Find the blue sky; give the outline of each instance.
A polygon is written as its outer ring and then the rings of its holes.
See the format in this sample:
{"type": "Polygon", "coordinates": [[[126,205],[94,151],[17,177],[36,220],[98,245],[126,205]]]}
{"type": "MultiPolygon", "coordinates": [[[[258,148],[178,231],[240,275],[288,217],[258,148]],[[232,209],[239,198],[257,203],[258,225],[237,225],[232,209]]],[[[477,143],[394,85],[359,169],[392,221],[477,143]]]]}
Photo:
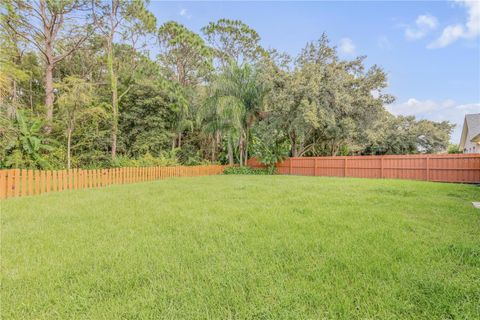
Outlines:
{"type": "Polygon", "coordinates": [[[455,1],[358,1],[354,2],[338,1],[308,2],[170,2],[151,1],[150,9],[156,16],[159,24],[172,20],[178,21],[193,31],[200,33],[200,29],[209,22],[222,18],[239,19],[255,29],[260,34],[264,48],[273,48],[296,56],[308,41],[317,40],[325,31],[343,58],[352,58],[358,55],[367,55],[366,65],[378,64],[383,67],[389,75],[389,86],[387,90],[397,98],[395,103],[386,107],[394,114],[412,115],[437,121],[448,120],[457,124],[451,141],[458,144],[464,113],[480,113],[480,2],[476,0],[455,1]]]}

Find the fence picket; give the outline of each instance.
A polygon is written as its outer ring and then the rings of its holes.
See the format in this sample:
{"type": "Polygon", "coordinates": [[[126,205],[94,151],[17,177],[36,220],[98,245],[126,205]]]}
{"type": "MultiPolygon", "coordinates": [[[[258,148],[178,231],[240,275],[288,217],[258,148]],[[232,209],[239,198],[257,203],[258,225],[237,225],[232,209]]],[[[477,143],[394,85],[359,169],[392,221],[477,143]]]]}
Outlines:
{"type": "Polygon", "coordinates": [[[33,171],[34,181],[34,189],[33,194],[36,195],[40,194],[40,171],[36,170],[33,171]]]}
{"type": "Polygon", "coordinates": [[[34,194],[33,189],[34,191],[34,184],[33,175],[34,171],[32,170],[27,170],[28,176],[28,190],[27,195],[32,195],[34,194]]]}
{"type": "Polygon", "coordinates": [[[5,199],[7,196],[7,170],[0,170],[0,199],[5,199]]]}
{"type": "Polygon", "coordinates": [[[27,194],[27,171],[28,170],[24,169],[22,170],[21,171],[21,196],[26,196],[27,194]]]}
{"type": "Polygon", "coordinates": [[[40,171],[40,185],[39,183],[40,189],[40,193],[45,193],[46,187],[46,172],[44,171],[40,171]]]}
{"type": "Polygon", "coordinates": [[[51,171],[47,171],[45,172],[46,176],[46,191],[44,192],[48,192],[47,193],[51,191],[51,171]]]}
{"type": "Polygon", "coordinates": [[[6,187],[6,197],[8,198],[13,197],[14,192],[13,194],[14,176],[14,170],[12,169],[8,170],[7,169],[7,173],[6,182],[7,180],[6,187]]]}

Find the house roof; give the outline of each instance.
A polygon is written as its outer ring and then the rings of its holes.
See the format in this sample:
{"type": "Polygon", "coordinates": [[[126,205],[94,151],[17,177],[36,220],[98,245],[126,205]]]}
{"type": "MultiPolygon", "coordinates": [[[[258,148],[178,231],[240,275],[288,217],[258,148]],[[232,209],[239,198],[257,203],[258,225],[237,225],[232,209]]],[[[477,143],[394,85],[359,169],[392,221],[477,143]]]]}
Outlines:
{"type": "Polygon", "coordinates": [[[465,118],[460,142],[459,147],[460,150],[464,150],[465,142],[475,140],[475,137],[479,135],[480,133],[480,113],[476,113],[478,114],[469,114],[465,115],[465,118]]]}
{"type": "Polygon", "coordinates": [[[480,143],[480,133],[478,134],[471,139],[470,141],[480,143]]]}

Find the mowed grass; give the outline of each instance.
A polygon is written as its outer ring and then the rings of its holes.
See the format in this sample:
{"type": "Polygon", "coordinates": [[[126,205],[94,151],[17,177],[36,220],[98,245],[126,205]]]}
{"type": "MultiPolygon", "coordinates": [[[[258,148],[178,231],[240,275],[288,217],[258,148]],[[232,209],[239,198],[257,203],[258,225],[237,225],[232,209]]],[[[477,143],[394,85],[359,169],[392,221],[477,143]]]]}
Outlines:
{"type": "Polygon", "coordinates": [[[212,176],[193,178],[184,178],[109,187],[104,189],[73,191],[1,201],[2,262],[1,319],[350,319],[355,318],[480,319],[480,210],[472,208],[471,201],[480,200],[480,188],[476,186],[407,181],[283,176],[212,176]]]}

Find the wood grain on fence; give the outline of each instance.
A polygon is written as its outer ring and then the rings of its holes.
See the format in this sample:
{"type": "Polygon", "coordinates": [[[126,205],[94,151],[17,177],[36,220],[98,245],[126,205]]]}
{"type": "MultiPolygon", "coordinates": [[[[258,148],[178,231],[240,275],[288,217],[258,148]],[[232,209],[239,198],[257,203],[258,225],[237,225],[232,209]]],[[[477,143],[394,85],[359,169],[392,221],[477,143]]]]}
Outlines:
{"type": "Polygon", "coordinates": [[[27,196],[56,191],[84,189],[103,187],[114,184],[123,184],[164,179],[172,177],[187,177],[222,174],[226,166],[218,165],[206,165],[204,166],[151,167],[139,168],[132,168],[128,167],[122,168],[82,170],[84,169],[60,170],[38,170],[14,169],[0,170],[0,199],[22,196],[27,196]]]}
{"type": "MultiPolygon", "coordinates": [[[[480,183],[480,154],[423,154],[421,155],[396,155],[374,156],[347,156],[325,157],[292,157],[276,165],[279,174],[313,176],[330,176],[345,177],[378,178],[404,179],[467,183],[480,183]]],[[[248,165],[259,168],[264,166],[254,159],[249,159],[248,165]]]]}

